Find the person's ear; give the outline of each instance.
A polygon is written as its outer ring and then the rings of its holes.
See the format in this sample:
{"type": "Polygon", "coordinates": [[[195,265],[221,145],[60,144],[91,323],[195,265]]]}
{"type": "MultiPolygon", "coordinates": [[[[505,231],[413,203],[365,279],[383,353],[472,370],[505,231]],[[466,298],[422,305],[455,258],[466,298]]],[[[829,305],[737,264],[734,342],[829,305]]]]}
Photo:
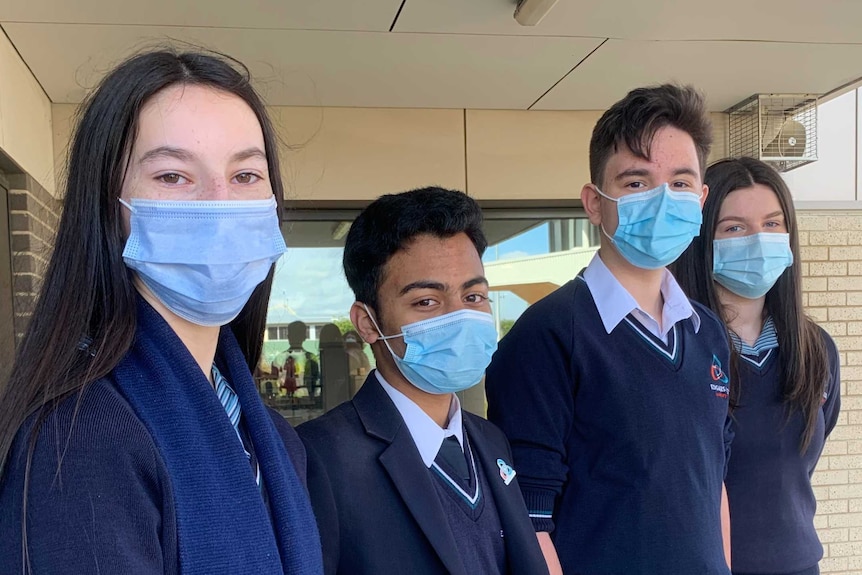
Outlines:
{"type": "Polygon", "coordinates": [[[700,200],[700,204],[701,210],[702,210],[709,193],[709,186],[705,184],[703,184],[702,189],[702,194],[700,200]]]}
{"type": "Polygon", "coordinates": [[[581,200],[583,208],[586,213],[589,220],[593,225],[601,226],[601,198],[594,184],[589,183],[584,185],[581,191],[581,200]]]}
{"type": "Polygon", "coordinates": [[[364,304],[357,301],[352,304],[350,311],[350,318],[354,327],[364,342],[371,344],[375,343],[380,336],[380,334],[364,304]]]}

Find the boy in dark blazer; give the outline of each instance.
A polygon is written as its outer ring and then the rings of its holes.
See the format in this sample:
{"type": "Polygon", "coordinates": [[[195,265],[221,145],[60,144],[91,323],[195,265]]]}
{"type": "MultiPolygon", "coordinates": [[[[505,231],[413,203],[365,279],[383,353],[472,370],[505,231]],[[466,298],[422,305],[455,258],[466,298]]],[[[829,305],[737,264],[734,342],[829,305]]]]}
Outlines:
{"type": "Polygon", "coordinates": [[[358,216],[347,237],[344,254],[345,275],[357,298],[349,314],[358,333],[372,348],[377,366],[353,399],[297,429],[308,451],[308,485],[320,529],[326,574],[374,575],[401,574],[540,574],[548,572],[511,464],[511,452],[503,433],[483,419],[461,410],[456,393],[479,383],[497,343],[481,256],[487,246],[478,204],[463,193],[433,187],[380,197],[358,216]]]}

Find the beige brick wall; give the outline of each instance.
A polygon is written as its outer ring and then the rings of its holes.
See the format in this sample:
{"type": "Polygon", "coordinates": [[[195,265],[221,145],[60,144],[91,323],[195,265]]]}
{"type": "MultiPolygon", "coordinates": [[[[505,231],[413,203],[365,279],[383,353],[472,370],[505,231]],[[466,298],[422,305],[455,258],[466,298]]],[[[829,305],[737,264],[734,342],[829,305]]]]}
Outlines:
{"type": "Polygon", "coordinates": [[[824,558],[820,568],[824,574],[861,574],[862,570],[862,211],[802,211],[799,215],[804,300],[808,313],[833,336],[838,347],[841,361],[842,410],[836,427],[827,443],[813,480],[818,501],[818,514],[815,520],[824,546],[824,558]]]}

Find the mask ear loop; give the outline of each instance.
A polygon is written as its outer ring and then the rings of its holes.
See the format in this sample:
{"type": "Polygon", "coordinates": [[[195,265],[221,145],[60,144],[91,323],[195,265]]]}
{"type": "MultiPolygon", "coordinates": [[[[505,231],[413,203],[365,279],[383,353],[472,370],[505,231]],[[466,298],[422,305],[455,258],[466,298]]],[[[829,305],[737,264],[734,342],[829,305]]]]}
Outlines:
{"type": "Polygon", "coordinates": [[[132,213],[136,212],[136,210],[132,205],[125,201],[121,198],[118,198],[118,201],[124,206],[129,209],[132,213]]]}
{"type": "MultiPolygon", "coordinates": [[[[619,199],[610,197],[601,191],[597,185],[593,184],[593,187],[598,195],[604,198],[617,204],[619,203],[619,199]]],[[[604,228],[603,224],[600,224],[600,229],[602,233],[612,244],[616,244],[613,238],[608,234],[604,228]]]]}
{"type": "Polygon", "coordinates": [[[393,356],[396,356],[390,345],[387,340],[401,337],[405,337],[403,333],[387,336],[383,334],[382,330],[371,313],[367,305],[368,304],[363,303],[363,306],[379,335],[379,339],[383,340],[385,345],[393,356]]]}
{"type": "Polygon", "coordinates": [[[396,367],[403,377],[409,381],[410,381],[407,375],[402,370],[400,364],[402,358],[395,354],[388,341],[388,340],[400,337],[405,337],[403,333],[388,336],[384,336],[381,329],[377,323],[374,317],[371,313],[366,303],[362,303],[364,308],[372,322],[380,337],[389,351],[392,357],[396,367]]]}

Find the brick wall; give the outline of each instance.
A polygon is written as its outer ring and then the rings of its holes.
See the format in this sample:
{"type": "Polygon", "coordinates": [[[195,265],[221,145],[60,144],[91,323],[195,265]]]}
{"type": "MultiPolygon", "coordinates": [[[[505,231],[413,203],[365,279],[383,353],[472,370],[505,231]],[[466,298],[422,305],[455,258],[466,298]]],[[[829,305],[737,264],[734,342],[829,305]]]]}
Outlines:
{"type": "Polygon", "coordinates": [[[808,211],[799,213],[804,300],[808,313],[833,336],[838,347],[841,361],[842,410],[836,427],[827,443],[813,480],[818,503],[816,522],[825,551],[821,569],[824,574],[862,574],[862,211],[808,211]]]}
{"type": "Polygon", "coordinates": [[[16,341],[20,339],[32,313],[32,309],[39,291],[45,270],[53,247],[60,209],[60,202],[54,198],[31,177],[24,175],[9,176],[9,208],[11,235],[13,288],[13,304],[15,323],[16,341]]]}

